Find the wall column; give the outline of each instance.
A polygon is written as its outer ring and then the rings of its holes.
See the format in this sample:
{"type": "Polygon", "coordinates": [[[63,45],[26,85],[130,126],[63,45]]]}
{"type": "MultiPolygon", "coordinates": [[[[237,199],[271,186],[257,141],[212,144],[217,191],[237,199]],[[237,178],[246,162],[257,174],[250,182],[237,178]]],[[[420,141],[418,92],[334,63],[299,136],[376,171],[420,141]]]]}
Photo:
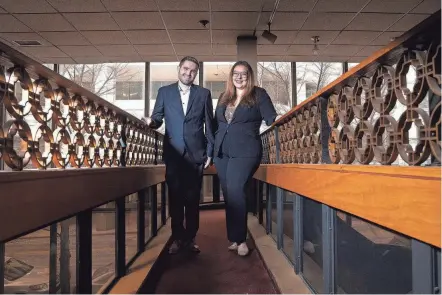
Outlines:
{"type": "Polygon", "coordinates": [[[237,58],[238,62],[240,60],[247,61],[253,69],[255,77],[255,81],[256,83],[257,71],[257,37],[255,36],[238,36],[237,39],[237,58]]]}

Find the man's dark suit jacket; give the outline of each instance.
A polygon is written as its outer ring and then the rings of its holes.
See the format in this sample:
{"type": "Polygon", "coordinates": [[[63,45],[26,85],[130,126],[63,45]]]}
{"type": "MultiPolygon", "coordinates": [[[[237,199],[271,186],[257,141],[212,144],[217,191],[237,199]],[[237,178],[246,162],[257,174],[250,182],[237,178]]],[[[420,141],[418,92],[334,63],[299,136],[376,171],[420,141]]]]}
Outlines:
{"type": "Polygon", "coordinates": [[[218,104],[215,113],[216,126],[215,127],[215,138],[214,157],[219,156],[219,152],[223,141],[227,133],[229,134],[229,150],[228,152],[230,157],[261,157],[262,153],[262,144],[259,131],[263,119],[267,125],[271,125],[275,120],[277,114],[270,98],[265,89],[256,86],[254,89],[257,101],[255,105],[249,107],[242,104],[237,106],[230,124],[226,120],[225,115],[226,105],[218,104]]]}
{"type": "Polygon", "coordinates": [[[213,107],[211,95],[208,89],[195,85],[191,86],[186,115],[184,114],[178,86],[178,82],[160,88],[157,97],[151,118],[153,122],[153,128],[161,127],[164,117],[165,121],[164,158],[166,164],[176,156],[182,156],[186,151],[194,162],[200,164],[205,162],[208,157],[213,157],[213,150],[214,138],[212,126],[213,120],[213,107]]]}

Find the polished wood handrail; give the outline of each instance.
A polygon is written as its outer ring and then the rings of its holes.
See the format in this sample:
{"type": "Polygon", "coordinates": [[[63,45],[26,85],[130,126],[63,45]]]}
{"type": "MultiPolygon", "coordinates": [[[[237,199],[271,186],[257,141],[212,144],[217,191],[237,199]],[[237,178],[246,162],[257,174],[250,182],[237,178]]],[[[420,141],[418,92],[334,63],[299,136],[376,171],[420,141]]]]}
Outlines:
{"type": "Polygon", "coordinates": [[[104,168],[77,169],[37,171],[5,172],[0,172],[0,225],[0,242],[5,242],[53,223],[73,216],[85,210],[93,208],[131,194],[153,185],[163,182],[165,178],[165,165],[160,165],[147,166],[104,168]]]}
{"type": "Polygon", "coordinates": [[[412,237],[437,247],[441,247],[441,172],[440,167],[404,167],[382,166],[344,165],[324,165],[279,164],[275,165],[261,165],[255,175],[257,179],[284,189],[296,193],[332,207],[349,213],[405,235],[412,237]]]}

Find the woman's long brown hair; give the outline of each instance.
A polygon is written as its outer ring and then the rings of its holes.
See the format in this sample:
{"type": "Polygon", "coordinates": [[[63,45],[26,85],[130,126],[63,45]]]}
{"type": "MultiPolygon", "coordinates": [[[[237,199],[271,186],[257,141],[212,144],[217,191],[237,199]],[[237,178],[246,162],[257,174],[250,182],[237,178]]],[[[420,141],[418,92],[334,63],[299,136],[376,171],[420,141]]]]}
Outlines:
{"type": "Polygon", "coordinates": [[[245,93],[241,100],[240,104],[248,106],[253,106],[256,102],[256,98],[254,88],[255,83],[253,70],[249,64],[245,61],[237,61],[232,67],[230,71],[228,79],[226,85],[226,90],[222,93],[220,98],[219,103],[223,105],[227,105],[234,104],[236,98],[236,88],[233,83],[233,74],[236,67],[240,65],[247,67],[247,84],[245,89],[245,93]]]}

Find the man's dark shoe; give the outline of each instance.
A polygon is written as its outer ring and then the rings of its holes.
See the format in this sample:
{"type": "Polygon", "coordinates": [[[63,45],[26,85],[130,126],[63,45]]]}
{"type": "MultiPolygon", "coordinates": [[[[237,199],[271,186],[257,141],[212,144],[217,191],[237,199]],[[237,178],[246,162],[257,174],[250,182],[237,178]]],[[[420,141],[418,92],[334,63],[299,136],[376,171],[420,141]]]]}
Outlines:
{"type": "Polygon", "coordinates": [[[198,245],[196,244],[194,239],[191,240],[191,241],[187,243],[187,248],[191,251],[195,253],[200,253],[201,251],[198,245]]]}
{"type": "Polygon", "coordinates": [[[178,253],[181,248],[181,242],[177,240],[175,240],[169,248],[169,254],[174,254],[178,253]]]}

